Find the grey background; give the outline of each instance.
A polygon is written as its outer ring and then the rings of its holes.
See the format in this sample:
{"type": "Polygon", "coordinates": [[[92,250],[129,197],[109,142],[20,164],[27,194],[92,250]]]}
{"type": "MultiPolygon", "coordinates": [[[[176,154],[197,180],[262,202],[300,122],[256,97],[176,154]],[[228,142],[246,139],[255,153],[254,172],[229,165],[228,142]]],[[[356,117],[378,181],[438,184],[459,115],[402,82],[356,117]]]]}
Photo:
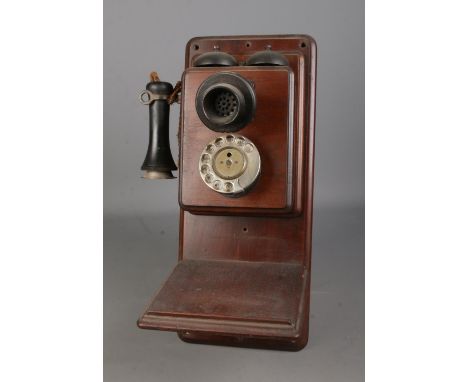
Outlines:
{"type": "MultiPolygon", "coordinates": [[[[364,0],[245,1],[142,1],[104,0],[104,380],[110,382],[131,381],[361,381],[364,377],[364,0]],[[147,142],[147,109],[138,103],[137,96],[147,81],[149,72],[157,70],[162,79],[175,83],[183,71],[185,43],[194,35],[278,34],[305,33],[314,37],[318,45],[318,60],[315,200],[313,242],[311,326],[309,345],[298,353],[185,344],[174,333],[138,330],[135,320],[174,266],[177,256],[178,220],[177,181],[143,181],[139,170],[145,154],[147,142]]],[[[171,109],[171,142],[175,158],[177,150],[175,138],[179,110],[177,105],[171,109]]]]}

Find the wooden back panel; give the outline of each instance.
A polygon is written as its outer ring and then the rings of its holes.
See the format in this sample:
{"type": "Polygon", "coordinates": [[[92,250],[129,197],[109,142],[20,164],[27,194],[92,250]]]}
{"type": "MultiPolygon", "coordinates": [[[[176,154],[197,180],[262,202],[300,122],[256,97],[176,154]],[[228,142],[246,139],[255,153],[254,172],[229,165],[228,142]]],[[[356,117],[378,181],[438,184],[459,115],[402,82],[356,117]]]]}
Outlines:
{"type": "MultiPolygon", "coordinates": [[[[180,155],[181,169],[180,192],[179,196],[182,207],[191,211],[181,209],[179,259],[212,259],[301,263],[309,270],[311,252],[313,160],[315,93],[315,68],[316,44],[308,35],[285,36],[246,36],[198,37],[189,41],[186,48],[186,73],[212,73],[220,68],[192,68],[192,62],[199,55],[212,50],[214,46],[234,56],[242,63],[252,54],[269,46],[286,56],[294,83],[291,94],[293,101],[292,106],[287,102],[281,103],[284,109],[290,108],[292,127],[290,134],[292,147],[281,143],[281,147],[288,147],[291,158],[290,166],[276,168],[270,175],[284,176],[282,172],[287,168],[290,178],[291,201],[292,209],[281,208],[284,204],[284,189],[275,195],[261,188],[251,190],[251,201],[256,201],[261,208],[246,207],[248,195],[232,200],[217,194],[203,184],[197,171],[187,171],[186,162],[197,160],[202,148],[216,133],[203,126],[196,115],[192,101],[184,103],[181,116],[180,155]],[[189,204],[197,202],[198,194],[204,187],[208,196],[200,205],[200,209],[189,204]]],[[[255,142],[268,150],[281,139],[273,134],[266,140],[255,142]]],[[[189,88],[194,87],[197,81],[185,84],[184,101],[197,91],[189,88]]],[[[260,129],[267,129],[268,119],[257,114],[256,119],[261,121],[260,129]]],[[[248,126],[238,132],[252,139],[253,130],[248,126]]],[[[249,67],[236,67],[237,71],[249,71],[249,67]]],[[[259,67],[259,71],[270,74],[265,68],[259,67]]]]}
{"type": "Polygon", "coordinates": [[[277,36],[234,36],[194,38],[187,43],[180,139],[180,181],[179,198],[181,206],[180,221],[179,262],[171,275],[137,323],[142,328],[177,331],[181,339],[190,342],[202,342],[241,346],[256,346],[292,350],[299,350],[307,344],[309,317],[313,184],[315,101],[316,47],[312,38],[302,35],[277,36]],[[237,199],[227,199],[206,188],[201,181],[196,166],[201,150],[216,134],[202,125],[194,109],[194,94],[203,78],[220,69],[206,68],[192,68],[192,61],[199,55],[216,47],[233,55],[242,62],[250,55],[269,46],[287,57],[290,69],[238,67],[232,70],[255,78],[259,85],[259,109],[251,124],[238,132],[253,140],[266,159],[264,177],[249,194],[237,199]],[[268,85],[268,80],[276,76],[273,84],[289,83],[289,97],[280,97],[286,91],[268,85]],[[269,111],[267,101],[273,102],[269,111]],[[273,158],[282,158],[275,164],[273,158]],[[276,180],[276,188],[270,185],[276,180]],[[274,127],[270,132],[268,126],[274,127]]]}

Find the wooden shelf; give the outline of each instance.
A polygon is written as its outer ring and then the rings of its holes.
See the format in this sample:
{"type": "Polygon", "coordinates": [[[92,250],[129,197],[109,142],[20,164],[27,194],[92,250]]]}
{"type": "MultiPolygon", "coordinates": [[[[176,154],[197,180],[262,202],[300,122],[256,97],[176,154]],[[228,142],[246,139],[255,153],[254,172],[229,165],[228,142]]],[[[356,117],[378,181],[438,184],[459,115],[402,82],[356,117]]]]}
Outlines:
{"type": "Polygon", "coordinates": [[[253,337],[268,337],[296,339],[301,331],[301,321],[304,305],[306,282],[306,270],[301,264],[234,261],[183,260],[179,262],[170,276],[138,322],[140,328],[178,331],[187,334],[192,331],[199,333],[207,332],[228,335],[245,335],[253,337]]]}

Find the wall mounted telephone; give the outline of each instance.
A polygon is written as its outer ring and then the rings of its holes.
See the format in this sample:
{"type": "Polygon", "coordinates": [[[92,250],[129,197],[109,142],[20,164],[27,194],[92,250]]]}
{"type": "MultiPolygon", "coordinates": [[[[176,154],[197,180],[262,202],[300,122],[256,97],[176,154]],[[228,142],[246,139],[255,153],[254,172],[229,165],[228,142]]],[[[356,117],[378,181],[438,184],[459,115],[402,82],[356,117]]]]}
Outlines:
{"type": "Polygon", "coordinates": [[[140,101],[149,107],[150,127],[150,141],[142,169],[146,179],[170,179],[177,168],[169,147],[169,105],[180,101],[179,148],[179,188],[180,222],[178,263],[138,321],[139,328],[176,331],[182,340],[190,342],[296,350],[303,348],[308,340],[310,287],[316,66],[316,45],[311,37],[304,35],[278,35],[274,36],[239,36],[197,37],[186,43],[185,68],[181,82],[174,87],[169,83],[161,81],[155,73],[140,96],[140,101]]]}

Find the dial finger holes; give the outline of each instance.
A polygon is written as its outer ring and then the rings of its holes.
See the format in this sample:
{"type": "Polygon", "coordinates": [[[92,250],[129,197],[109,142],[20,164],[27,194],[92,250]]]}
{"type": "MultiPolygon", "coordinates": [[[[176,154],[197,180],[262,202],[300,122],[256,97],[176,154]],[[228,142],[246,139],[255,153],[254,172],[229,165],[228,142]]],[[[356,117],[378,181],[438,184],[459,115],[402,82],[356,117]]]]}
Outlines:
{"type": "Polygon", "coordinates": [[[231,192],[232,191],[234,186],[233,185],[231,182],[227,182],[224,184],[224,188],[227,192],[231,192]]]}
{"type": "Polygon", "coordinates": [[[250,190],[260,173],[260,160],[258,151],[254,143],[247,138],[236,134],[228,134],[220,136],[214,137],[212,141],[206,144],[205,148],[201,153],[199,158],[198,167],[199,173],[206,186],[215,191],[226,196],[242,195],[250,190]]]}
{"type": "Polygon", "coordinates": [[[236,144],[239,146],[243,146],[245,143],[245,139],[241,137],[238,137],[236,140],[236,144]]]}
{"type": "Polygon", "coordinates": [[[217,190],[221,189],[221,185],[222,185],[220,181],[218,180],[217,180],[213,183],[213,187],[216,191],[217,190]]]}
{"type": "Polygon", "coordinates": [[[210,171],[210,167],[209,166],[205,164],[206,165],[202,165],[201,168],[201,172],[202,174],[206,174],[210,171]]]}
{"type": "Polygon", "coordinates": [[[246,144],[244,148],[244,151],[247,153],[251,153],[253,150],[253,146],[250,144],[246,144]]]}

